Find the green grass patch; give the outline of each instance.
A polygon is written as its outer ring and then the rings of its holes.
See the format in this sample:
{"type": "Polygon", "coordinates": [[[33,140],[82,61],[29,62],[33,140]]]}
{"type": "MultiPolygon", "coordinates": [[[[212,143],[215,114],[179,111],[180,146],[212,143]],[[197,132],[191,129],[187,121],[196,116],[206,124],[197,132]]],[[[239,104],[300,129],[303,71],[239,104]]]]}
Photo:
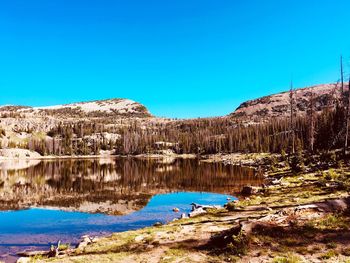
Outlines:
{"type": "Polygon", "coordinates": [[[300,256],[290,253],[286,254],[288,255],[283,256],[279,256],[275,257],[272,261],[272,263],[298,263],[302,262],[302,260],[300,256]]]}

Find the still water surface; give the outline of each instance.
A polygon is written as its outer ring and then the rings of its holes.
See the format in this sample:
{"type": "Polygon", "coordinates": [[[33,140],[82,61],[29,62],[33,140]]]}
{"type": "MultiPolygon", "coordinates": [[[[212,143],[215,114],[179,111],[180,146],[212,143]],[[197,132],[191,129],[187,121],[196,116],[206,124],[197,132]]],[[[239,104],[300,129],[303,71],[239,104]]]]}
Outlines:
{"type": "Polygon", "coordinates": [[[150,226],[156,222],[168,222],[184,213],[189,213],[192,202],[203,204],[222,205],[226,203],[228,197],[232,199],[242,186],[247,184],[258,185],[262,183],[262,178],[251,169],[228,165],[203,163],[196,160],[187,160],[179,159],[164,161],[123,158],[113,159],[73,159],[19,162],[15,163],[2,163],[0,175],[0,257],[9,262],[16,251],[28,249],[45,249],[59,240],[66,243],[76,244],[83,234],[98,235],[150,226]],[[171,212],[174,207],[180,208],[180,213],[171,212]]]}

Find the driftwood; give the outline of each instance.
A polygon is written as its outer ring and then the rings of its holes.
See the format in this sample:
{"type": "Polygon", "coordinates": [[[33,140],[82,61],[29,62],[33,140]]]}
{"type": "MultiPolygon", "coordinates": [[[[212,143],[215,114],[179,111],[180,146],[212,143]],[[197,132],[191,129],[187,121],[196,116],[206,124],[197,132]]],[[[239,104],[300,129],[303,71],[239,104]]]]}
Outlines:
{"type": "Polygon", "coordinates": [[[59,247],[61,243],[61,241],[58,241],[57,246],[58,247],[56,247],[52,245],[49,251],[42,251],[44,250],[36,251],[24,251],[16,253],[18,256],[23,257],[30,257],[39,256],[56,257],[59,253],[59,247]]]}
{"type": "Polygon", "coordinates": [[[223,207],[219,205],[202,205],[194,203],[191,204],[192,208],[192,211],[196,211],[194,210],[202,208],[203,210],[212,209],[219,209],[223,207]]]}

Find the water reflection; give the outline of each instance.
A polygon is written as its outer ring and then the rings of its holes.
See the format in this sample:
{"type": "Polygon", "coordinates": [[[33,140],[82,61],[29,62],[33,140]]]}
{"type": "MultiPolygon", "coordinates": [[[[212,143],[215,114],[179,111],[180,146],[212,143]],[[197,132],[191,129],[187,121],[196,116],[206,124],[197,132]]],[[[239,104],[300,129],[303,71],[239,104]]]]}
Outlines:
{"type": "Polygon", "coordinates": [[[132,158],[118,158],[114,159],[79,159],[45,160],[23,169],[8,169],[8,163],[2,166],[0,177],[0,210],[15,210],[33,207],[51,207],[63,210],[77,211],[94,213],[99,212],[110,214],[126,214],[140,209],[146,205],[151,197],[156,194],[180,191],[193,191],[232,194],[239,191],[243,185],[249,184],[256,185],[261,184],[262,178],[256,175],[254,170],[235,166],[229,166],[218,163],[214,164],[202,163],[197,160],[177,159],[170,163],[153,160],[144,160],[132,158]]]}
{"type": "Polygon", "coordinates": [[[201,163],[197,160],[145,160],[129,158],[117,158],[113,159],[66,159],[31,162],[24,161],[7,163],[0,163],[0,233],[0,259],[10,262],[16,259],[15,253],[24,249],[48,249],[50,244],[59,241],[75,244],[83,234],[98,235],[148,226],[158,221],[167,222],[183,213],[189,212],[191,202],[221,205],[227,202],[228,195],[233,195],[241,189],[246,184],[258,185],[262,183],[262,178],[251,169],[220,164],[201,163]],[[173,207],[180,208],[180,213],[171,212],[173,207]]]}

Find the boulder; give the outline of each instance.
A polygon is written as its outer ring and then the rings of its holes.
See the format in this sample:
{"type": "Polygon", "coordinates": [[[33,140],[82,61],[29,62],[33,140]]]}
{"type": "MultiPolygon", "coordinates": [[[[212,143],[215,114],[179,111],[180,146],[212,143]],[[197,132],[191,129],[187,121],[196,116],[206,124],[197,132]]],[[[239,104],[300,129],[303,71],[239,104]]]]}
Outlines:
{"type": "Polygon", "coordinates": [[[204,214],[208,213],[201,207],[199,208],[198,208],[189,213],[189,216],[190,218],[193,217],[204,214]]]}
{"type": "Polygon", "coordinates": [[[144,238],[144,236],[140,235],[138,236],[136,236],[135,239],[136,242],[141,242],[144,238]]]}
{"type": "Polygon", "coordinates": [[[258,192],[258,188],[257,187],[249,186],[244,186],[241,191],[241,194],[245,196],[249,196],[257,193],[258,192]]]}
{"type": "Polygon", "coordinates": [[[28,257],[21,257],[17,259],[16,263],[28,263],[32,262],[32,258],[28,257]]]}
{"type": "Polygon", "coordinates": [[[76,248],[77,248],[81,249],[86,247],[87,246],[92,243],[92,238],[87,235],[85,235],[80,238],[82,239],[79,243],[76,248]]]}
{"type": "Polygon", "coordinates": [[[153,226],[158,227],[164,225],[160,222],[157,222],[153,224],[153,226]]]}
{"type": "Polygon", "coordinates": [[[182,213],[180,219],[185,219],[189,217],[184,213],[182,213]]]}

